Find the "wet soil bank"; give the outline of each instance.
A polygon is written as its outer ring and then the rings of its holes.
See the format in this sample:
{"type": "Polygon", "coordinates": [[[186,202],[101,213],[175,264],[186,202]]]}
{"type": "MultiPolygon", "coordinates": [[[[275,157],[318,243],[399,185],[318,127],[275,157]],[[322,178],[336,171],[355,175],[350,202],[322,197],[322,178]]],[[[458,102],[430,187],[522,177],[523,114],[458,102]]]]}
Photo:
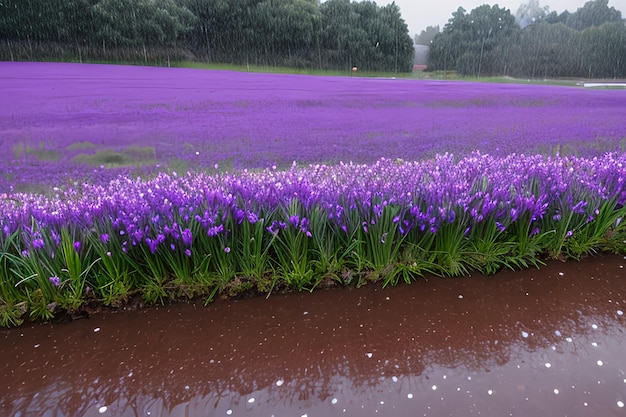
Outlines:
{"type": "Polygon", "coordinates": [[[490,278],[478,275],[461,279],[429,279],[382,290],[376,286],[318,291],[312,294],[281,294],[245,300],[220,300],[206,307],[199,303],[147,309],[128,313],[104,313],[68,324],[30,324],[0,332],[0,416],[304,416],[614,416],[626,415],[626,260],[621,256],[602,256],[578,262],[554,262],[539,270],[515,272],[504,271],[490,278]]]}

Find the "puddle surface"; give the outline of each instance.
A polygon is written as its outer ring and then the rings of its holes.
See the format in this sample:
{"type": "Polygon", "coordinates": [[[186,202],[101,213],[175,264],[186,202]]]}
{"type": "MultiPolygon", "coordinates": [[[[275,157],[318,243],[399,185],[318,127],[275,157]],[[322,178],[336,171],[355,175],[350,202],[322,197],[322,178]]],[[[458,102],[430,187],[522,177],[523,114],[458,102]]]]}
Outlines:
{"type": "Polygon", "coordinates": [[[235,301],[218,301],[204,308],[203,303],[147,309],[131,313],[104,313],[68,324],[28,325],[0,332],[0,415],[5,416],[280,416],[529,416],[626,415],[626,261],[620,256],[591,258],[582,262],[552,263],[538,271],[502,272],[493,277],[424,280],[383,290],[372,285],[356,289],[340,289],[235,301]]]}

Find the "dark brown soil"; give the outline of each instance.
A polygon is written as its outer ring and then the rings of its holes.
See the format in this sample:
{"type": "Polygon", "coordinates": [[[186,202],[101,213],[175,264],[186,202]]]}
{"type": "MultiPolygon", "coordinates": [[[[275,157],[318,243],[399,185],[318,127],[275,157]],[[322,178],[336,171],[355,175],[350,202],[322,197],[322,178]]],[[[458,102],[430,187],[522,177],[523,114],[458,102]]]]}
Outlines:
{"type": "Polygon", "coordinates": [[[488,278],[480,275],[459,279],[434,278],[383,289],[373,285],[296,294],[279,294],[242,300],[219,300],[205,307],[201,302],[125,312],[102,312],[72,323],[30,324],[0,332],[0,416],[273,416],[510,416],[599,416],[626,415],[626,277],[624,256],[592,257],[580,262],[553,262],[541,269],[516,272],[504,271],[488,278]]]}

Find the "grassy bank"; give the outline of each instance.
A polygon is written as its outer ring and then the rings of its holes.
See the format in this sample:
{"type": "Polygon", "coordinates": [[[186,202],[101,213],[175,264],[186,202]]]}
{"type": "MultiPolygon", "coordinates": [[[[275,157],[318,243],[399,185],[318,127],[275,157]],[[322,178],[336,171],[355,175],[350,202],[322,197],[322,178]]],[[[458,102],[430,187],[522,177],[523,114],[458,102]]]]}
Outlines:
{"type": "Polygon", "coordinates": [[[322,281],[333,281],[338,285],[362,285],[369,282],[391,285],[430,274],[448,277],[466,275],[476,270],[491,275],[503,268],[519,269],[539,266],[546,258],[574,259],[603,250],[626,254],[625,156],[608,154],[601,158],[550,157],[513,155],[501,158],[475,154],[456,161],[450,154],[419,163],[383,159],[372,165],[314,165],[283,170],[269,169],[252,172],[174,175],[162,174],[146,181],[120,177],[104,187],[85,184],[60,191],[52,199],[37,195],[3,195],[0,199],[2,236],[0,240],[0,325],[17,325],[24,319],[51,319],[55,314],[77,311],[87,303],[118,305],[139,294],[147,304],[173,299],[203,297],[207,302],[223,294],[230,295],[251,291],[268,294],[279,289],[314,290],[322,281]]]}

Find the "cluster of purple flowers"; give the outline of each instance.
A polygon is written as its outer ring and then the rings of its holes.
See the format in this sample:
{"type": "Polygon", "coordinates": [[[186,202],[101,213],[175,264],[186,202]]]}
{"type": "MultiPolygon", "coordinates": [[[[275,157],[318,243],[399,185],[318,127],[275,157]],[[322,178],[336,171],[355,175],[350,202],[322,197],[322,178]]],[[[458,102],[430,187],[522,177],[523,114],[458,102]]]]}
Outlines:
{"type": "Polygon", "coordinates": [[[233,228],[244,222],[254,224],[264,218],[268,235],[278,234],[289,226],[311,237],[312,229],[310,213],[314,209],[322,210],[328,223],[347,232],[359,227],[366,231],[378,221],[388,206],[399,210],[392,220],[402,233],[436,233],[442,225],[461,221],[470,228],[485,222],[496,222],[498,229],[503,230],[523,218],[540,228],[540,220],[549,215],[552,221],[558,221],[563,212],[585,213],[591,221],[606,200],[614,200],[619,208],[626,203],[626,154],[607,154],[598,158],[556,157],[513,155],[499,157],[474,153],[457,161],[451,154],[420,162],[382,159],[371,165],[351,164],[296,166],[284,171],[271,169],[212,174],[199,173],[183,175],[161,173],[152,179],[142,180],[120,177],[106,185],[82,185],[80,194],[72,189],[53,197],[33,194],[3,195],[0,199],[0,244],[6,243],[15,233],[19,234],[23,252],[43,250],[46,245],[55,245],[55,238],[64,230],[71,230],[76,238],[74,246],[78,252],[88,244],[87,236],[95,233],[98,240],[107,247],[115,238],[126,252],[142,244],[153,254],[161,247],[183,250],[190,257],[195,239],[208,239],[231,234],[233,228]],[[287,212],[295,201],[300,211],[296,214],[287,212]]]}
{"type": "MultiPolygon", "coordinates": [[[[41,185],[63,188],[84,182],[106,184],[119,174],[126,175],[140,168],[105,168],[80,164],[73,158],[104,150],[122,152],[131,147],[153,147],[155,162],[162,167],[182,162],[189,169],[213,169],[216,162],[238,169],[264,168],[273,165],[287,168],[293,159],[303,163],[351,161],[373,165],[378,158],[420,160],[447,152],[464,155],[474,150],[499,156],[514,152],[527,154],[561,152],[590,157],[624,149],[626,94],[622,91],[551,86],[400,79],[328,77],[125,66],[42,63],[0,63],[0,88],[4,102],[12,104],[0,108],[0,133],[4,139],[0,146],[0,193],[41,185]],[[64,91],[74,91],[70,97],[64,91]]],[[[150,175],[160,169],[150,165],[140,169],[150,175]]]]}

